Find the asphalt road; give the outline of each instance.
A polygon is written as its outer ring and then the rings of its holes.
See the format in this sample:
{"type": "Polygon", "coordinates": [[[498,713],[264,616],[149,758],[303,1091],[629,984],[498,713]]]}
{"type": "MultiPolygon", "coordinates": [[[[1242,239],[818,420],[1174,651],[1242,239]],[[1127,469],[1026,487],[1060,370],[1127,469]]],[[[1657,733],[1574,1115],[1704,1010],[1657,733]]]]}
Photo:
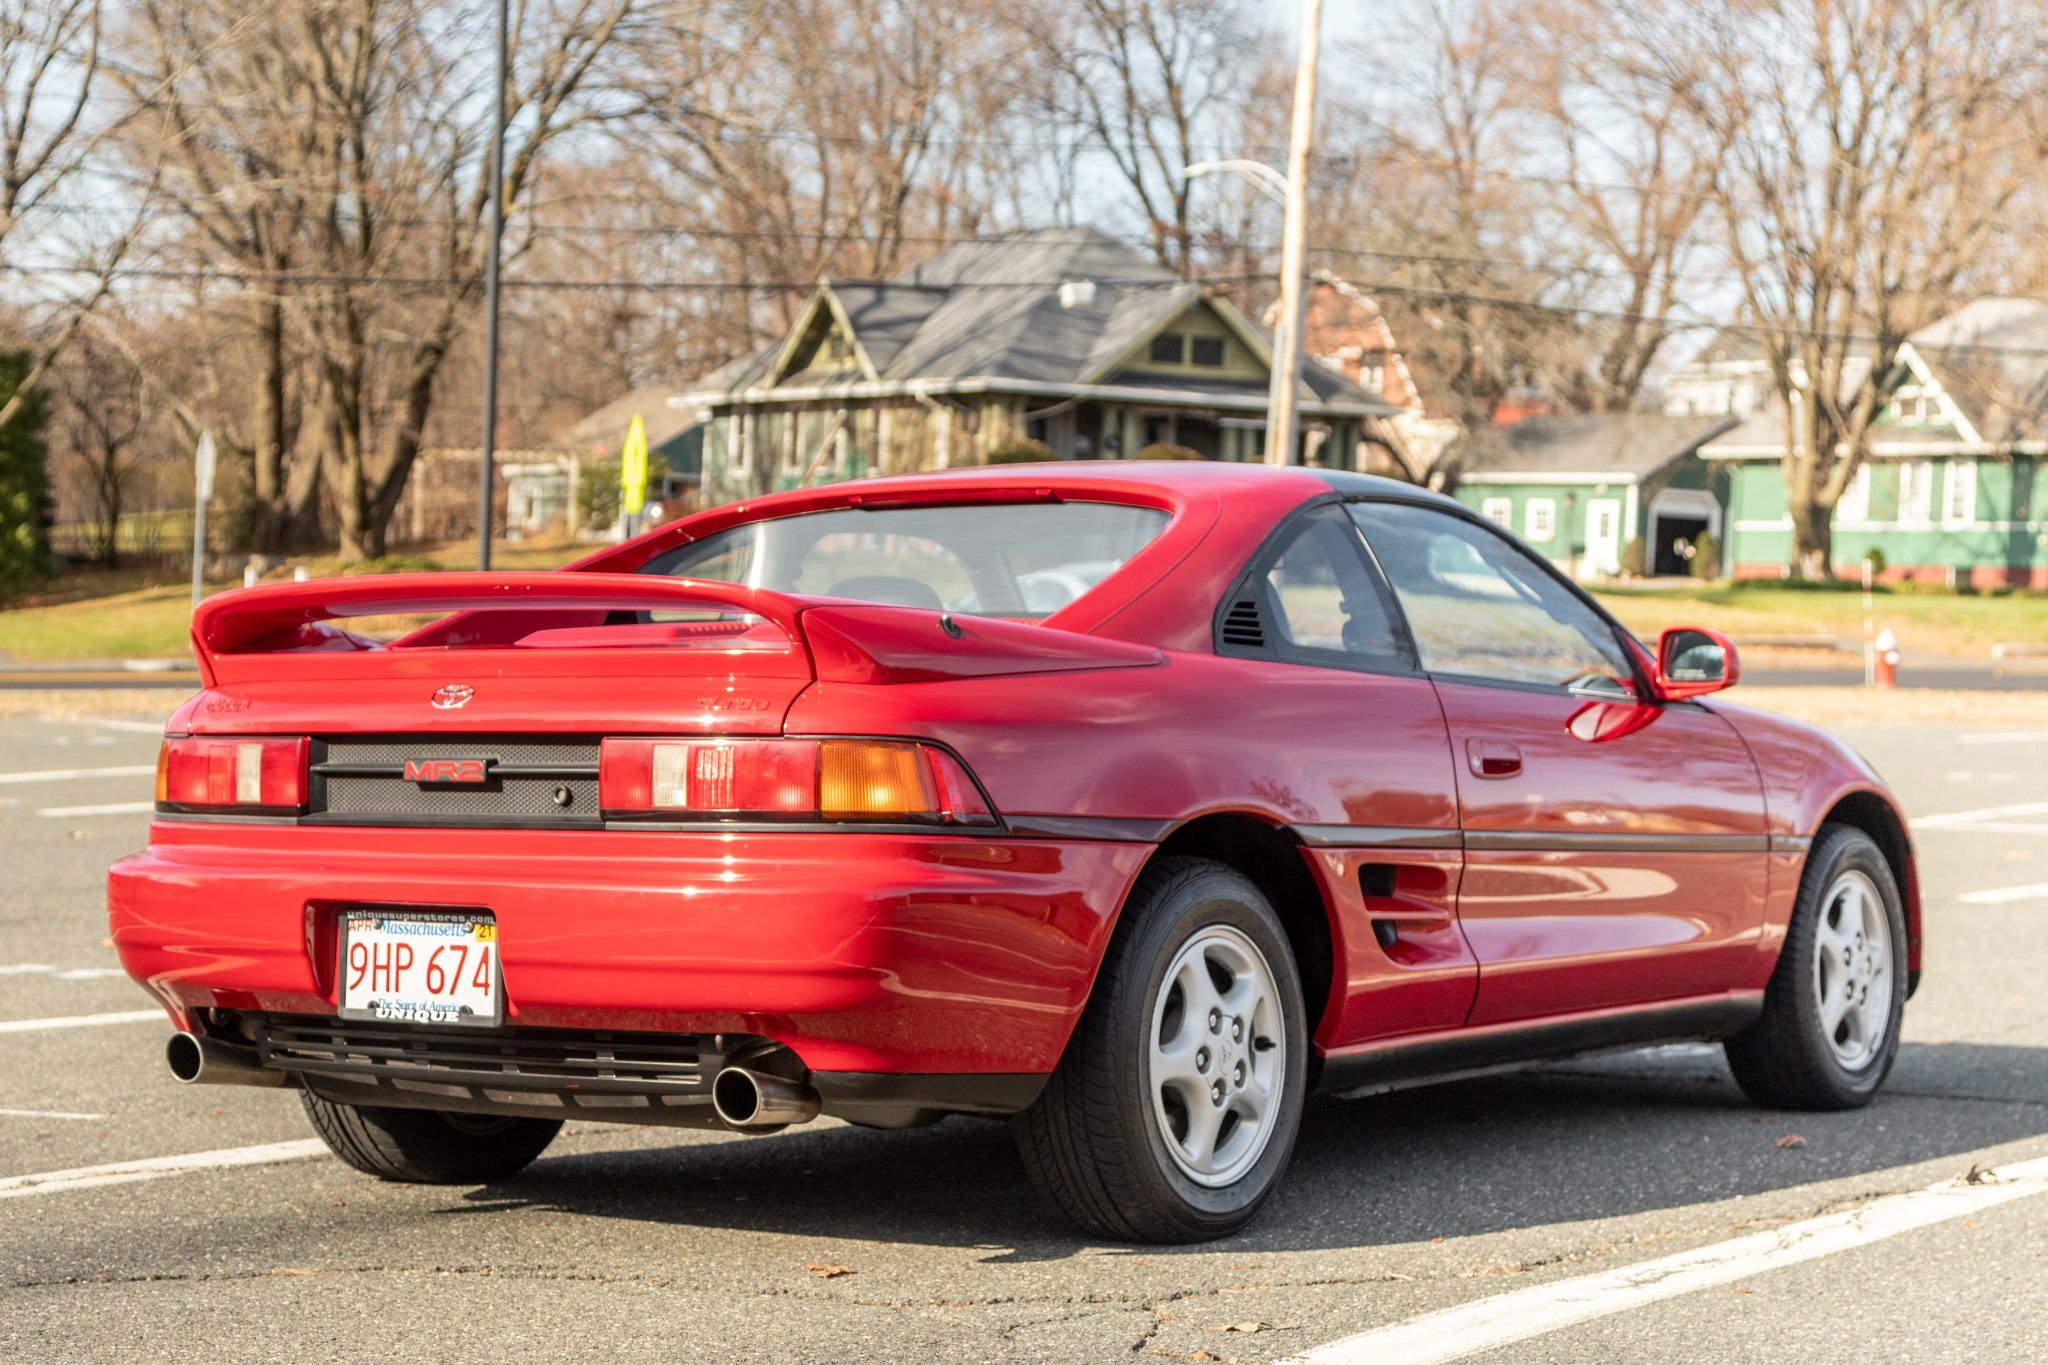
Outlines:
{"type": "Polygon", "coordinates": [[[2048,702],[2037,730],[1870,726],[1848,734],[1895,781],[1916,816],[1967,815],[1921,827],[1930,953],[1897,1071],[1876,1106],[1850,1115],[1778,1115],[1749,1108],[1711,1048],[1656,1049],[1390,1096],[1314,1103],[1285,1188],[1259,1224],[1223,1245],[1172,1250],[1094,1244],[1068,1235],[1034,1202],[1000,1123],[958,1120],[900,1135],[825,1124],[765,1139],[573,1125],[524,1177],[495,1187],[439,1189],[380,1185],[293,1145],[310,1136],[289,1093],[175,1087],[160,1062],[164,1025],[116,968],[104,935],[100,880],[107,861],[142,841],[154,740],[143,722],[0,720],[0,1359],[379,1359],[950,1360],[1279,1359],[1378,1329],[1408,1332],[1339,1348],[1323,1359],[1646,1360],[1968,1360],[2048,1358],[2048,1118],[2048,702]],[[252,1148],[251,1165],[203,1165],[124,1183],[10,1182],[13,1177],[252,1148]]]}

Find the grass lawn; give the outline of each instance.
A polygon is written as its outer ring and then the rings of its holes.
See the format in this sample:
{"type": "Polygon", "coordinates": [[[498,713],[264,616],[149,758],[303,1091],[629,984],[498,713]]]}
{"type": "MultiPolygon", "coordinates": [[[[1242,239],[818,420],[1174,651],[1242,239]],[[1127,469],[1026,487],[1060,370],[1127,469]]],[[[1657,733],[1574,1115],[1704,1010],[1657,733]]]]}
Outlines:
{"type": "MultiPolygon", "coordinates": [[[[1859,649],[1863,631],[1862,595],[1855,589],[1805,589],[1771,584],[1749,585],[1703,584],[1696,587],[1602,590],[1596,595],[1630,628],[1652,643],[1659,631],[1674,625],[1695,625],[1720,630],[1741,641],[1744,637],[1823,635],[1839,636],[1851,649],[1859,649]]],[[[1904,651],[1918,654],[1984,658],[1994,643],[2020,641],[2048,643],[2048,593],[1967,594],[1879,588],[1874,597],[1874,627],[1892,629],[1904,651]]]]}
{"type": "MultiPolygon", "coordinates": [[[[132,570],[80,571],[63,576],[20,605],[0,611],[0,656],[26,661],[189,657],[190,582],[132,570]]],[[[595,547],[564,544],[506,544],[493,547],[494,568],[513,570],[548,569],[581,556],[595,547]]],[[[474,569],[475,544],[465,541],[385,563],[390,571],[425,569],[474,569]]],[[[308,561],[307,566],[314,577],[333,576],[343,572],[337,561],[308,561]]],[[[233,584],[209,583],[208,591],[218,591],[233,584]]]]}

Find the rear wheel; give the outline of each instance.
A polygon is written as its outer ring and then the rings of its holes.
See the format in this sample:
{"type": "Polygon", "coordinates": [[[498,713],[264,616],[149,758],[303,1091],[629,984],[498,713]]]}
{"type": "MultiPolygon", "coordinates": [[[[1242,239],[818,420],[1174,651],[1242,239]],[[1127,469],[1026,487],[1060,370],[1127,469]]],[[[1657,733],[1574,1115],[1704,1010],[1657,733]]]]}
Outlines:
{"type": "Polygon", "coordinates": [[[359,1171],[391,1181],[434,1184],[480,1184],[508,1178],[524,1168],[545,1150],[562,1126],[559,1120],[450,1113],[420,1109],[344,1105],[301,1091],[301,1098],[313,1127],[335,1156],[359,1171]]]}
{"type": "Polygon", "coordinates": [[[1123,1239],[1174,1243],[1205,1240],[1233,1233],[1254,1217],[1284,1172],[1298,1130],[1306,1080],[1305,1014],[1295,961],[1277,917],[1257,888],[1237,871],[1205,859],[1162,859],[1141,878],[1106,955],[1094,993],[1058,1069],[1037,1102],[1014,1121],[1020,1152],[1035,1184],[1062,1213],[1087,1231],[1123,1239]]]}
{"type": "Polygon", "coordinates": [[[1758,1022],[1724,1043],[1729,1063],[1739,1085],[1756,1102],[1776,1109],[1839,1110],[1866,1105],[1884,1082],[1895,1059],[1906,991],[1903,903],[1887,862],[1873,841],[1859,829],[1835,825],[1824,829],[1811,849],[1788,932],[1758,1022]]]}

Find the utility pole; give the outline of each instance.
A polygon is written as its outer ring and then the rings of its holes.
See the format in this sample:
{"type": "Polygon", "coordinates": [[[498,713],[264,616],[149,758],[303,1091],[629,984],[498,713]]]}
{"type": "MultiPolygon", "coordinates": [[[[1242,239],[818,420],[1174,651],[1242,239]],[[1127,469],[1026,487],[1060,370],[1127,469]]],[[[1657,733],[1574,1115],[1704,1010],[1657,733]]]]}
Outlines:
{"type": "Polygon", "coordinates": [[[207,541],[207,508],[214,491],[217,465],[217,445],[209,427],[202,431],[195,450],[195,484],[192,582],[192,605],[196,609],[202,599],[207,541]]]}
{"type": "Polygon", "coordinates": [[[508,0],[498,0],[496,24],[496,74],[493,125],[488,164],[488,242],[485,272],[485,323],[481,437],[479,475],[478,567],[481,572],[490,570],[493,517],[494,464],[499,347],[500,273],[503,215],[504,142],[507,118],[508,52],[508,0]]]}
{"type": "Polygon", "coordinates": [[[1322,0],[1303,0],[1299,58],[1293,105],[1286,183],[1282,252],[1281,293],[1269,401],[1266,459],[1268,464],[1291,465],[1297,460],[1297,393],[1301,377],[1308,160],[1313,137],[1322,0]]]}

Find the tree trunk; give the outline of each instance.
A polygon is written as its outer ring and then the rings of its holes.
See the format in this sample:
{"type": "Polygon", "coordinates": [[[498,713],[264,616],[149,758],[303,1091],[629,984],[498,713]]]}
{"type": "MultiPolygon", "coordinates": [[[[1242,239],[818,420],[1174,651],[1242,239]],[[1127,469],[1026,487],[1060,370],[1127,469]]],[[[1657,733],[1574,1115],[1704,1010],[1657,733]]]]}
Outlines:
{"type": "Polygon", "coordinates": [[[1812,490],[1790,486],[1789,514],[1792,523],[1793,541],[1792,569],[1795,577],[1801,581],[1820,582],[1832,579],[1832,508],[1823,506],[1812,490]]]}

